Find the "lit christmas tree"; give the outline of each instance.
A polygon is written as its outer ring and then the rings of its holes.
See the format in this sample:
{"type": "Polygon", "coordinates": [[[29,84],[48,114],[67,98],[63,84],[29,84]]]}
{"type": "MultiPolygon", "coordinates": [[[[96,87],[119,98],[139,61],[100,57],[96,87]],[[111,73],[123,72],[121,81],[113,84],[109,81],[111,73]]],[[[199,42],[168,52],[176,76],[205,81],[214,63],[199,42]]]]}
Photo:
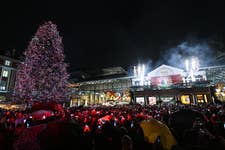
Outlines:
{"type": "Polygon", "coordinates": [[[62,42],[62,39],[59,34],[57,30],[57,26],[50,21],[40,26],[34,37],[32,39],[29,45],[24,54],[26,59],[19,65],[16,78],[16,82],[14,90],[14,97],[20,100],[25,101],[36,100],[48,102],[55,101],[57,102],[67,100],[67,81],[69,76],[67,72],[67,65],[64,61],[64,50],[62,42]]]}

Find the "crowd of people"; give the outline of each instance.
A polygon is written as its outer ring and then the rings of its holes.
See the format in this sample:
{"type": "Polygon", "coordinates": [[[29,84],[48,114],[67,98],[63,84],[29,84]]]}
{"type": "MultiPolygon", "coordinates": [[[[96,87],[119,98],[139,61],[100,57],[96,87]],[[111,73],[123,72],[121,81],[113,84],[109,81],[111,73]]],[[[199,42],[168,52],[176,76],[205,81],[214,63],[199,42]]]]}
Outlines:
{"type": "Polygon", "coordinates": [[[25,111],[0,109],[0,149],[11,150],[38,150],[61,149],[71,149],[94,150],[104,149],[121,150],[134,150],[139,149],[148,150],[152,149],[156,150],[165,149],[179,149],[183,150],[196,149],[225,149],[225,104],[219,104],[185,105],[172,105],[166,104],[158,106],[146,106],[135,104],[131,105],[123,105],[110,107],[102,106],[85,107],[79,106],[80,107],[63,108],[58,106],[56,110],[46,106],[43,110],[38,110],[26,109],[25,111]],[[145,120],[153,120],[153,119],[165,125],[165,128],[168,128],[176,141],[173,145],[165,147],[162,139],[169,133],[158,133],[151,143],[147,138],[152,138],[151,135],[147,135],[140,124],[145,120]]]}

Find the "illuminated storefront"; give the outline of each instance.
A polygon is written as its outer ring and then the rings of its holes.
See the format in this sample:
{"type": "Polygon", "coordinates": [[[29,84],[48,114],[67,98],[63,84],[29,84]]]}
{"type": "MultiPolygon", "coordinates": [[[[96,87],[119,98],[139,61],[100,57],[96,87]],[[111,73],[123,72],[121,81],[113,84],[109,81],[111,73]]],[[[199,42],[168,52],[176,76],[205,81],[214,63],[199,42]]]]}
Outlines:
{"type": "Polygon", "coordinates": [[[145,98],[143,97],[136,97],[136,103],[143,105],[145,104],[145,98]]]}
{"type": "Polygon", "coordinates": [[[147,104],[149,105],[153,105],[157,104],[157,100],[156,97],[148,97],[148,101],[147,104]]]}
{"type": "Polygon", "coordinates": [[[123,102],[130,103],[131,101],[131,93],[130,88],[132,83],[131,82],[132,77],[127,77],[127,75],[118,75],[118,72],[122,70],[121,68],[112,68],[108,69],[105,69],[105,73],[103,77],[98,79],[93,79],[93,78],[86,81],[83,81],[77,82],[78,87],[76,88],[76,92],[73,93],[72,98],[72,105],[78,105],[78,106],[82,105],[86,106],[99,105],[106,105],[109,103],[114,103],[114,104],[123,102]]]}
{"type": "Polygon", "coordinates": [[[175,99],[174,96],[163,96],[165,97],[160,97],[161,101],[164,103],[175,103],[175,99]]]}
{"type": "Polygon", "coordinates": [[[190,96],[191,95],[182,95],[180,99],[181,99],[181,103],[184,104],[190,104],[191,101],[190,96]]]}
{"type": "Polygon", "coordinates": [[[222,102],[225,102],[225,83],[219,83],[216,85],[215,94],[217,99],[222,102]]]}
{"type": "Polygon", "coordinates": [[[98,104],[105,104],[110,101],[114,101],[114,103],[123,102],[131,103],[131,96],[129,88],[127,88],[122,91],[118,91],[118,89],[116,93],[116,91],[109,90],[111,91],[104,90],[96,92],[92,91],[86,91],[82,90],[82,93],[77,96],[74,96],[72,99],[74,105],[81,105],[88,106],[98,104]]]}

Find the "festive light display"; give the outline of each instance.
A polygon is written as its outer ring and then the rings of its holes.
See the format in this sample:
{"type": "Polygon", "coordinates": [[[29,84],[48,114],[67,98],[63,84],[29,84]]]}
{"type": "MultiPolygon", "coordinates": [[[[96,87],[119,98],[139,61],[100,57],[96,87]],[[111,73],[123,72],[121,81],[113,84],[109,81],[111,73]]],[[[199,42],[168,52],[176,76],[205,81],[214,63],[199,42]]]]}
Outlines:
{"type": "Polygon", "coordinates": [[[140,63],[137,68],[135,65],[134,68],[133,72],[135,77],[140,80],[140,84],[141,86],[144,85],[145,75],[146,71],[146,67],[143,63],[142,66],[140,63]]]}
{"type": "Polygon", "coordinates": [[[25,59],[18,67],[15,86],[14,91],[14,97],[20,100],[26,101],[35,100],[39,100],[48,102],[51,101],[61,101],[66,100],[67,96],[66,97],[67,91],[67,86],[68,82],[67,81],[69,76],[67,72],[67,65],[64,61],[64,50],[62,42],[62,39],[59,34],[57,30],[57,26],[50,21],[40,26],[35,35],[30,42],[28,47],[25,51],[24,56],[25,54],[25,59]]]}
{"type": "Polygon", "coordinates": [[[189,76],[191,81],[196,81],[195,75],[197,71],[198,73],[199,67],[199,62],[198,58],[193,56],[194,57],[190,57],[192,58],[186,60],[185,63],[186,71],[188,72],[188,76],[189,76]]]}

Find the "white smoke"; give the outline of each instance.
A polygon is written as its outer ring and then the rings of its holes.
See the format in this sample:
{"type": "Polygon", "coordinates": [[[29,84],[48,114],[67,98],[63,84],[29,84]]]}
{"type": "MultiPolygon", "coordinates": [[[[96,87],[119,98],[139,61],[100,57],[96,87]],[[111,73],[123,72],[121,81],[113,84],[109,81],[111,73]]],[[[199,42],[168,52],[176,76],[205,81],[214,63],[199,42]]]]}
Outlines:
{"type": "Polygon", "coordinates": [[[198,57],[200,65],[200,67],[208,66],[213,64],[215,61],[215,53],[211,47],[205,42],[192,43],[190,42],[183,42],[181,43],[175,47],[169,49],[163,52],[165,53],[161,55],[163,58],[163,62],[164,62],[169,65],[176,67],[183,68],[185,68],[185,60],[190,57],[195,56],[193,57],[198,57]]]}

